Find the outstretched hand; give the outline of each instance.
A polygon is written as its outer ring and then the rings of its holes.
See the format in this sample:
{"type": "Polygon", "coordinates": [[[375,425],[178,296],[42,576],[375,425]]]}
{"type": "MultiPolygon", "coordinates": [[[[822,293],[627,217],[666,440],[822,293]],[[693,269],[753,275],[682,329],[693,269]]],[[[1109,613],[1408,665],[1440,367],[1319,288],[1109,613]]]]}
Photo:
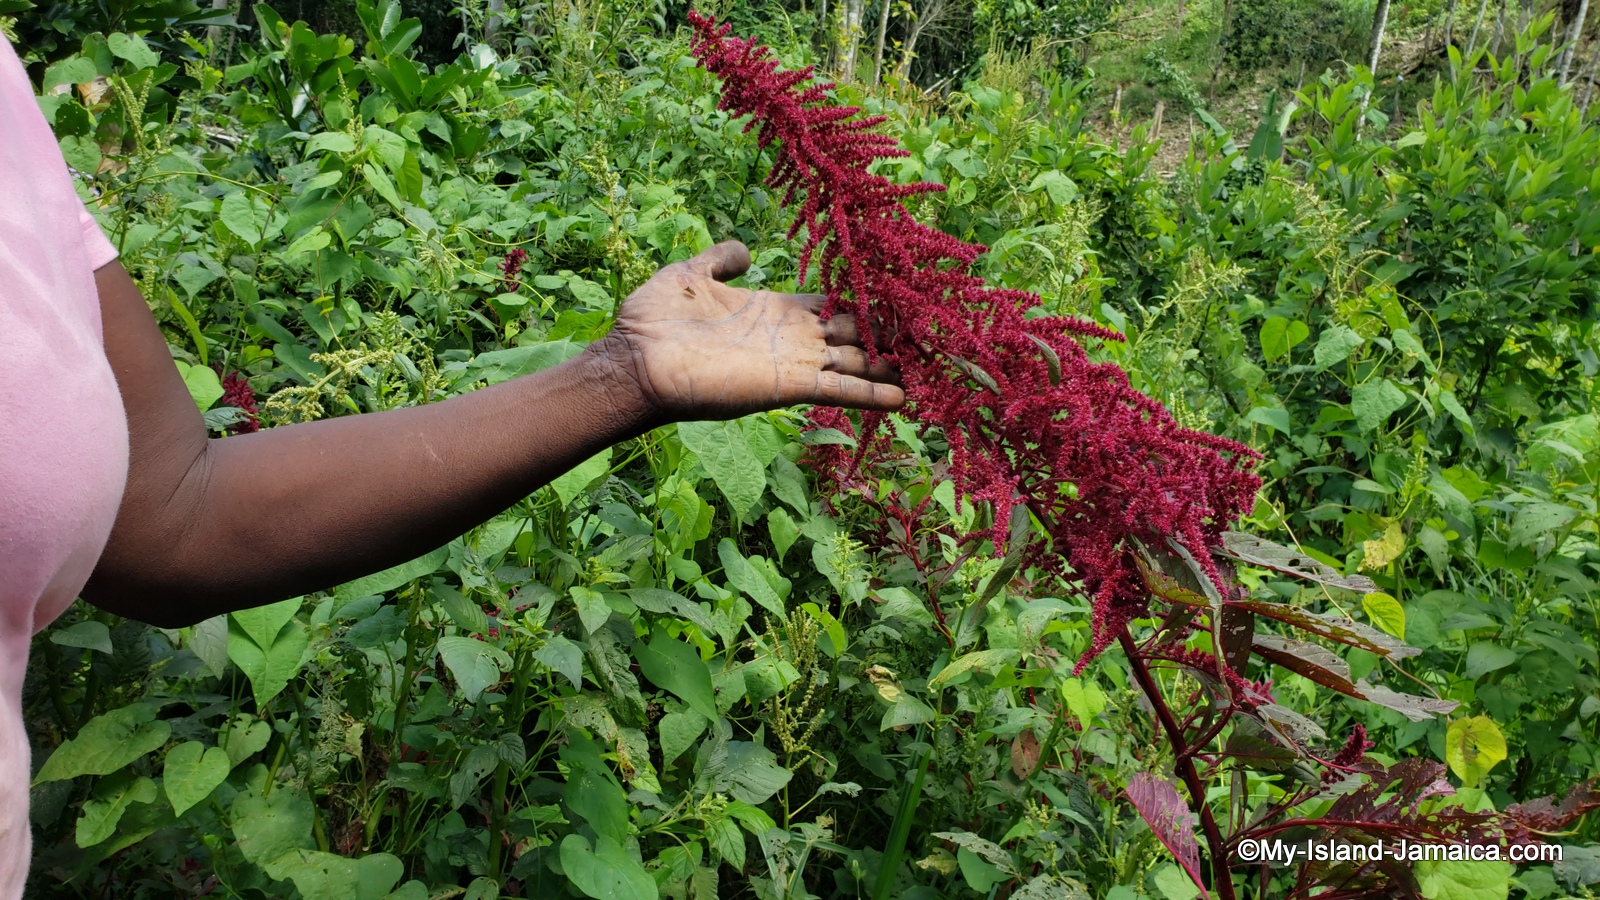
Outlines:
{"type": "Polygon", "coordinates": [[[801,403],[893,411],[904,403],[905,396],[886,363],[870,365],[853,315],[839,314],[824,322],[817,317],[825,298],[814,294],[788,294],[726,286],[750,267],[749,250],[737,240],[718,244],[690,259],[664,267],[622,303],[612,331],[589,349],[628,376],[623,383],[636,385],[647,417],[654,422],[725,419],[801,403]]]}

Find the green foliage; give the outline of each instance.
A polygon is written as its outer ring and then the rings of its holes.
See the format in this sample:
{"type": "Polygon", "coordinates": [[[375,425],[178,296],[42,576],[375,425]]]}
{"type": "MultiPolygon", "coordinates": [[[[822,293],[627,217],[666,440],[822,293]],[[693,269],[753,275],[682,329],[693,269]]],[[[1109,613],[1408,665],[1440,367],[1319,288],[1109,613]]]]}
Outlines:
{"type": "MultiPolygon", "coordinates": [[[[894,428],[900,462],[877,493],[819,497],[804,467],[807,442],[847,440],[781,412],[663,429],[596,457],[480,528],[416,560],[328,591],[170,631],[124,622],[79,606],[36,643],[24,707],[35,742],[33,896],[520,897],[908,896],[1173,897],[1195,888],[1122,792],[1173,765],[1117,655],[1070,674],[1089,631],[1084,598],[1046,596],[982,541],[988,513],[949,489],[942,439],[894,428]],[[913,534],[907,509],[932,510],[913,534]]],[[[1357,619],[1422,651],[1397,662],[1329,641],[1316,646],[1357,680],[1461,702],[1453,723],[1331,693],[1297,672],[1265,667],[1283,716],[1315,716],[1336,737],[1363,723],[1386,761],[1416,754],[1442,761],[1496,807],[1566,788],[1599,772],[1596,507],[1600,436],[1594,413],[1598,138],[1546,71],[1488,58],[1458,61],[1439,85],[1402,134],[1386,135],[1365,74],[1321,80],[1276,106],[1248,146],[1211,123],[1170,180],[1154,172],[1155,142],[1110,147],[1088,134],[1086,84],[988,65],[984,76],[932,106],[866,97],[911,152],[883,171],[949,187],[913,212],[992,249],[980,265],[993,282],[1040,293],[1042,309],[1090,316],[1129,338],[1103,352],[1189,424],[1247,441],[1265,453],[1266,486],[1249,525],[1381,590],[1364,596],[1299,588],[1267,567],[1242,568],[1255,599],[1357,619]]],[[[255,4],[256,29],[227,68],[147,27],[99,25],[46,56],[45,84],[108,79],[104,97],[50,94],[40,102],[165,333],[199,406],[218,412],[212,366],[248,377],[268,425],[427,403],[560,363],[607,329],[617,301],[655,269],[725,236],[746,240],[757,257],[743,284],[795,289],[792,248],[754,143],[716,110],[712,83],[637,8],[599,3],[558,18],[528,7],[512,47],[474,47],[451,63],[418,59],[424,26],[384,2],[357,6],[360,35],[322,34],[255,4]],[[514,285],[498,269],[512,247],[529,255],[514,285]]],[[[1266,748],[1213,808],[1249,821],[1297,777],[1266,736],[1229,730],[1223,738],[1266,748]]],[[[1580,861],[1594,828],[1567,835],[1571,865],[1518,869],[1518,885],[1600,882],[1580,861]]],[[[1418,873],[1433,896],[1476,896],[1507,878],[1436,865],[1418,873]]],[[[1162,685],[1193,690],[1193,677],[1163,668],[1162,685]]]]}

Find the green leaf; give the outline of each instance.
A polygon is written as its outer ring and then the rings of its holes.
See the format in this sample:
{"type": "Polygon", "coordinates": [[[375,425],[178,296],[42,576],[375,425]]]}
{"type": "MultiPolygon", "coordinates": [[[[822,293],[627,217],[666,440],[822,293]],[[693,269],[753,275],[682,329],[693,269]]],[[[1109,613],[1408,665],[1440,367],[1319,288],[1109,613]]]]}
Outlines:
{"type": "Polygon", "coordinates": [[[684,445],[698,456],[703,467],[727,499],[735,516],[742,519],[760,499],[765,488],[764,468],[748,443],[743,429],[736,420],[719,422],[686,422],[678,424],[678,434],[684,445]]]}
{"type": "Polygon", "coordinates": [[[220,747],[206,747],[198,741],[189,741],[172,749],[166,756],[162,773],[164,789],[172,805],[175,815],[181,816],[188,810],[207,798],[228,776],[233,764],[227,751],[220,747]]]}
{"type": "Polygon", "coordinates": [[[511,349],[491,351],[478,354],[468,365],[460,381],[468,383],[483,381],[489,384],[494,384],[550,368],[572,358],[582,351],[584,345],[568,340],[557,340],[511,349]]]}
{"type": "Polygon", "coordinates": [[[1245,417],[1245,421],[1262,424],[1272,428],[1282,434],[1288,435],[1292,433],[1290,414],[1288,410],[1280,407],[1258,406],[1251,409],[1245,417]]]}
{"type": "Polygon", "coordinates": [[[566,677],[576,689],[582,690],[582,651],[577,645],[562,635],[555,635],[548,639],[546,643],[532,654],[534,659],[566,677]]]}
{"type": "Polygon", "coordinates": [[[963,676],[975,670],[995,672],[1003,666],[1016,661],[1020,656],[1020,650],[1013,648],[996,648],[966,654],[946,666],[927,683],[930,691],[937,690],[958,677],[963,676]]]}
{"type": "Polygon", "coordinates": [[[594,482],[610,471],[612,450],[608,447],[551,481],[550,485],[560,499],[563,507],[567,507],[594,482]]]}
{"type": "Polygon", "coordinates": [[[137,703],[108,712],[92,719],[73,738],[63,742],[45,762],[34,780],[34,784],[77,778],[86,775],[106,775],[121,769],[166,743],[170,735],[170,726],[166,721],[155,720],[155,708],[147,704],[137,703]]]}
{"type": "Polygon", "coordinates": [[[1509,547],[1517,547],[1530,545],[1545,534],[1564,526],[1577,516],[1578,511],[1572,507],[1541,501],[1522,506],[1513,517],[1509,535],[1509,547]]]}
{"type": "Polygon", "coordinates": [[[718,556],[724,567],[724,572],[730,584],[761,606],[780,618],[787,614],[782,600],[764,576],[741,554],[730,539],[724,538],[718,543],[718,556]]]}
{"type": "Polygon", "coordinates": [[[1260,329],[1260,340],[1264,359],[1271,361],[1287,356],[1293,348],[1309,337],[1309,328],[1304,322],[1278,317],[1268,317],[1260,329]]]}
{"type": "Polygon", "coordinates": [[[681,711],[669,712],[662,716],[658,724],[663,760],[663,770],[671,766],[672,762],[689,749],[709,724],[707,718],[691,709],[681,711]]]}
{"type": "Polygon", "coordinates": [[[1067,678],[1061,682],[1060,691],[1068,708],[1078,720],[1082,729],[1087,732],[1107,705],[1107,697],[1098,685],[1075,678],[1067,678]]]}
{"type": "Polygon", "coordinates": [[[1448,860],[1444,861],[1420,861],[1416,863],[1415,872],[1423,897],[1429,900],[1504,900],[1508,897],[1511,882],[1512,866],[1509,862],[1492,860],[1448,860]]]}
{"type": "Polygon", "coordinates": [[[1314,350],[1315,368],[1320,371],[1346,360],[1354,350],[1364,344],[1364,338],[1345,325],[1336,325],[1323,331],[1319,337],[1314,350]]]}
{"type": "Polygon", "coordinates": [[[567,280],[567,288],[580,303],[590,308],[609,312],[614,308],[615,302],[610,292],[600,285],[579,276],[570,276],[567,280]]]}
{"type": "Polygon", "coordinates": [[[651,682],[675,695],[691,708],[709,720],[716,719],[719,715],[716,705],[710,671],[697,652],[685,642],[672,638],[664,630],[656,629],[648,643],[639,642],[634,645],[634,654],[641,671],[651,682]]]}
{"type": "Polygon", "coordinates": [[[1375,430],[1386,423],[1390,415],[1402,408],[1409,402],[1407,397],[1394,382],[1387,378],[1377,378],[1358,385],[1352,390],[1351,408],[1360,429],[1363,433],[1375,430]]]}
{"type": "Polygon", "coordinates": [[[228,656],[251,682],[258,709],[263,708],[286,687],[289,681],[299,670],[309,643],[308,631],[303,623],[291,619],[268,645],[263,646],[245,632],[234,615],[230,615],[230,626],[228,634],[228,656]]]}
{"type": "Polygon", "coordinates": [[[262,866],[271,878],[293,881],[303,900],[383,900],[404,874],[404,865],[397,857],[386,853],[372,854],[357,860],[331,853],[305,849],[295,849],[262,866]]]}
{"type": "Polygon", "coordinates": [[[260,646],[268,648],[272,645],[283,628],[297,613],[302,603],[302,598],[293,598],[281,602],[239,610],[229,614],[233,622],[253,641],[260,646]]]}
{"type": "Polygon", "coordinates": [[[1035,177],[1026,190],[1029,194],[1044,189],[1054,204],[1064,206],[1079,197],[1079,187],[1068,176],[1056,169],[1048,169],[1035,177]]]}
{"type": "Polygon", "coordinates": [[[146,777],[135,777],[131,772],[122,772],[103,780],[97,786],[93,797],[84,803],[81,815],[76,824],[75,839],[79,848],[87,848],[103,842],[114,834],[124,812],[132,803],[152,803],[158,795],[155,782],[146,777]]]}
{"type": "Polygon", "coordinates": [[[277,784],[265,798],[254,789],[239,794],[232,804],[229,816],[237,848],[247,861],[265,867],[292,851],[312,848],[313,805],[309,799],[286,785],[277,784]]]}
{"type": "Polygon", "coordinates": [[[1467,678],[1475,680],[1483,675],[1510,665],[1517,660],[1517,654],[1509,648],[1486,642],[1474,643],[1469,649],[1465,665],[1465,673],[1467,678]]]}
{"type": "Polygon", "coordinates": [[[361,168],[364,180],[386,201],[397,210],[405,209],[394,184],[382,170],[370,163],[364,163],[361,168]]]}
{"type": "Polygon", "coordinates": [[[262,240],[267,217],[265,210],[257,208],[249,190],[241,189],[227,194],[222,201],[219,217],[226,228],[253,248],[258,246],[262,240]]]}
{"type": "Polygon", "coordinates": [[[568,590],[578,610],[580,620],[588,634],[596,633],[610,618],[613,611],[599,592],[580,586],[575,586],[568,590]]]}
{"type": "Polygon", "coordinates": [[[656,882],[643,867],[627,853],[617,841],[607,836],[599,836],[592,850],[587,839],[578,834],[569,834],[562,840],[559,853],[562,868],[571,883],[589,897],[599,900],[658,900],[659,894],[656,882]]]}
{"type": "Polygon", "coordinates": [[[880,723],[880,731],[905,726],[925,723],[933,721],[935,717],[934,710],[922,701],[908,695],[903,695],[886,711],[880,723]]]}
{"type": "Polygon", "coordinates": [[[793,774],[777,763],[774,753],[764,746],[752,742],[732,741],[727,744],[727,761],[722,776],[730,781],[727,791],[737,800],[754,805],[764,803],[790,782],[793,774]]]}
{"type": "Polygon", "coordinates": [[[308,157],[318,152],[329,152],[341,154],[354,152],[356,148],[355,142],[352,136],[344,132],[338,131],[327,131],[314,134],[306,143],[304,153],[308,157]]]}
{"type": "Polygon", "coordinates": [[[113,649],[109,629],[104,623],[92,620],[85,620],[63,629],[53,630],[50,634],[50,642],[63,646],[90,649],[107,654],[113,654],[113,649]]]}
{"type": "Polygon", "coordinates": [[[1486,716],[1460,719],[1450,723],[1446,736],[1446,761],[1452,771],[1469,787],[1476,786],[1482,777],[1507,757],[1507,748],[1504,736],[1493,720],[1486,716]]]}
{"type": "Polygon", "coordinates": [[[1406,618],[1404,610],[1398,600],[1388,594],[1380,592],[1374,592],[1363,595],[1363,608],[1372,624],[1385,632],[1403,640],[1405,639],[1406,618]]]}
{"type": "Polygon", "coordinates": [[[572,811],[581,817],[601,836],[619,840],[626,835],[628,828],[628,804],[622,788],[603,772],[603,763],[593,758],[586,764],[571,765],[570,772],[564,792],[564,798],[572,811]]]}
{"type": "Polygon", "coordinates": [[[47,93],[57,86],[87,83],[93,81],[98,73],[93,60],[80,56],[74,56],[55,63],[46,69],[41,89],[47,93]]]}
{"type": "Polygon", "coordinates": [[[448,636],[438,639],[438,655],[450,671],[467,702],[475,702],[482,692],[499,681],[502,673],[512,668],[512,660],[504,651],[481,640],[459,636],[448,636]]]}
{"type": "Polygon", "coordinates": [[[209,409],[224,393],[220,380],[215,372],[207,366],[203,365],[192,366],[180,360],[174,362],[193,400],[201,411],[209,409]]]}
{"type": "Polygon", "coordinates": [[[118,32],[107,36],[107,44],[113,56],[126,60],[134,65],[135,70],[154,68],[160,64],[159,57],[139,35],[118,32]]]}
{"type": "Polygon", "coordinates": [[[70,135],[60,139],[59,145],[64,159],[68,165],[79,172],[92,175],[97,172],[103,159],[103,155],[99,145],[88,135],[70,135]]]}
{"type": "Polygon", "coordinates": [[[1151,880],[1157,888],[1167,900],[1194,900],[1199,896],[1200,890],[1182,868],[1176,865],[1170,864],[1157,871],[1151,880]]]}

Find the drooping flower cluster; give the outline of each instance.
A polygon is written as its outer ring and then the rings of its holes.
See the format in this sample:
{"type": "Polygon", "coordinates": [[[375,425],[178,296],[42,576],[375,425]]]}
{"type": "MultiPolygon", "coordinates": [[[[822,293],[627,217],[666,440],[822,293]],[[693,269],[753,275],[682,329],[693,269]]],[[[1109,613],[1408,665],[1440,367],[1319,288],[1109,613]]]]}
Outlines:
{"type": "MultiPolygon", "coordinates": [[[[1250,471],[1257,454],[1237,443],[1180,427],[1163,406],[1133,389],[1119,366],[1094,362],[1079,341],[1121,340],[1118,334],[1089,321],[1062,317],[1024,318],[1039,299],[1030,293],[988,287],[970,268],[985,247],[966,243],[912,219],[903,201],[944,188],[933,184],[896,184],[868,170],[874,161],[908,155],[893,138],[873,131],[884,117],[857,118],[858,108],[834,105],[826,95],[832,84],[810,84],[812,69],[783,71],[767,47],[729,35],[730,27],[691,11],[694,55],[724,82],[720,108],[749,118],[760,146],[776,155],[767,180],[797,212],[789,237],[805,234],[800,264],[802,283],[813,266],[828,300],[823,315],[849,310],[880,337],[868,355],[886,357],[898,367],[918,426],[944,433],[950,448],[950,475],[961,495],[993,505],[994,543],[1003,547],[1012,507],[1023,503],[1049,531],[1052,546],[1032,547],[1027,560],[1079,580],[1093,599],[1093,641],[1079,668],[1147,608],[1147,593],[1131,556],[1130,536],[1157,546],[1170,536],[1186,546],[1219,586],[1224,583],[1209,554],[1227,523],[1248,507],[1260,481],[1250,471]]],[[[881,416],[866,415],[856,453],[825,446],[816,457],[825,477],[846,483],[884,447],[881,416]]],[[[839,410],[818,409],[815,425],[853,431],[839,410]]]]}
{"type": "Polygon", "coordinates": [[[255,399],[255,393],[244,373],[235,371],[228,374],[222,379],[223,394],[219,402],[223,405],[239,408],[246,415],[246,420],[231,427],[230,431],[235,434],[259,432],[259,415],[255,399]]]}
{"type": "Polygon", "coordinates": [[[520,276],[528,258],[526,251],[519,247],[509,251],[499,265],[499,270],[502,275],[500,286],[503,293],[512,293],[520,288],[520,276]]]}

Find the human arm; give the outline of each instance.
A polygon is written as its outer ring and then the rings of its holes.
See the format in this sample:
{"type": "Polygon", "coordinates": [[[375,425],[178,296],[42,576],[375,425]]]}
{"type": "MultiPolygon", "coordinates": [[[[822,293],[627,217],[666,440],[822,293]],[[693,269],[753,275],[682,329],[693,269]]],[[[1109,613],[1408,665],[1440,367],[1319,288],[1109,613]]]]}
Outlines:
{"type": "Polygon", "coordinates": [[[328,587],[419,556],[487,519],[603,448],[672,421],[726,418],[805,402],[892,410],[905,399],[882,367],[870,368],[850,317],[818,320],[819,297],[732,288],[722,283],[745,272],[750,258],[743,245],[731,241],[662,270],[623,303],[612,332],[563,365],[432,404],[287,426],[224,439],[210,439],[143,298],[118,262],[97,271],[107,352],[128,414],[130,453],[128,483],[110,540],[82,596],[109,611],[170,627],[328,587]]]}

